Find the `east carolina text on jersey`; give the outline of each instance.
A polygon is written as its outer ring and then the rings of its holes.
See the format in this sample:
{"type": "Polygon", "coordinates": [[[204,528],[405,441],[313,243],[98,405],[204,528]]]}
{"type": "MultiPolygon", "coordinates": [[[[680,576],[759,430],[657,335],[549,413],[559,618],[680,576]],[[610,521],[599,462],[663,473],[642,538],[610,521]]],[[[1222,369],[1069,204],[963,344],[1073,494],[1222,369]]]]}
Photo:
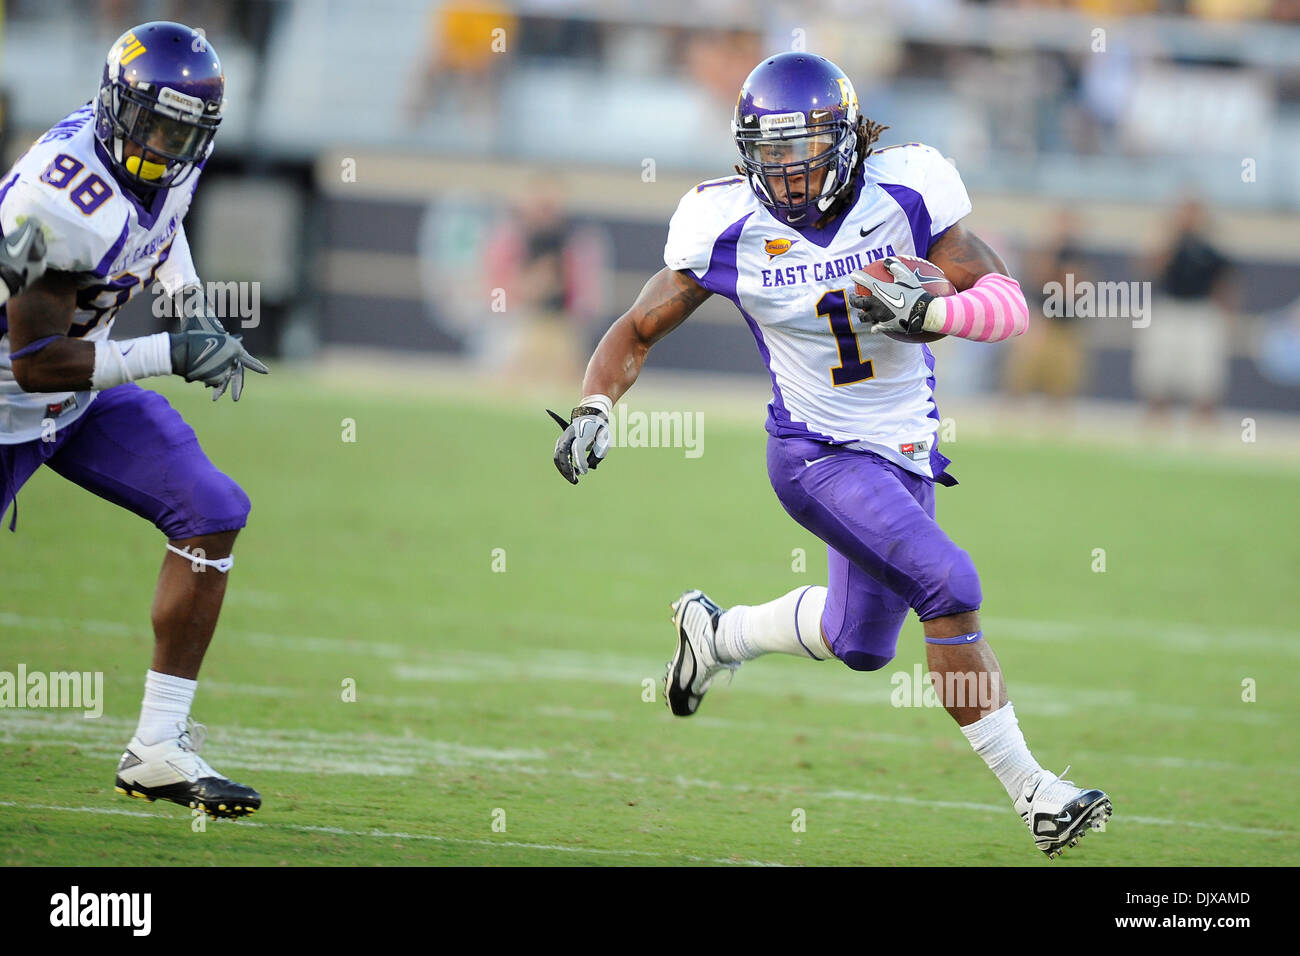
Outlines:
{"type": "Polygon", "coordinates": [[[764,288],[801,284],[808,282],[821,282],[831,279],[846,277],[855,270],[862,269],[873,261],[896,254],[892,244],[883,248],[871,249],[865,252],[822,262],[787,266],[783,268],[762,270],[762,283],[764,288]]]}

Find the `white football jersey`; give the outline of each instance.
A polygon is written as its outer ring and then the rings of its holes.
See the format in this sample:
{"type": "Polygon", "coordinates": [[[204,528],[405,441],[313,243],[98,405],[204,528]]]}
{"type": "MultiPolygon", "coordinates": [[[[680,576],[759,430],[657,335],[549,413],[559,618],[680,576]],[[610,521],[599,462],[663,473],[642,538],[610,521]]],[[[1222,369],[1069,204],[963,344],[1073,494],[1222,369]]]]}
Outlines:
{"type": "MultiPolygon", "coordinates": [[[[114,178],[107,155],[94,136],[94,106],[88,105],[64,118],[35,142],[0,181],[0,230],[7,234],[35,215],[45,226],[47,269],[80,274],[75,313],[69,336],[91,341],[108,338],[117,311],[137,294],[158,282],[170,293],[198,281],[182,225],[200,175],[197,169],[182,186],[143,194],[147,205],[114,178]]],[[[77,419],[93,399],[94,392],[30,393],[22,391],[12,374],[6,310],[0,307],[0,443],[11,444],[36,439],[77,419]]]]}
{"type": "Polygon", "coordinates": [[[732,177],[701,183],[685,195],[671,221],[664,259],[668,268],[691,271],[703,287],[734,302],[749,325],[773,383],[767,430],[778,437],[800,436],[872,451],[914,472],[934,479],[948,462],[935,450],[939,418],[933,395],[935,361],[928,347],[900,342],[871,332],[852,317],[844,301],[850,273],[886,256],[908,254],[926,258],[933,240],[972,210],[970,200],[956,168],[932,147],[914,143],[875,150],[861,166],[852,206],[828,230],[796,229],[779,221],[762,205],[744,178],[732,177]]]}

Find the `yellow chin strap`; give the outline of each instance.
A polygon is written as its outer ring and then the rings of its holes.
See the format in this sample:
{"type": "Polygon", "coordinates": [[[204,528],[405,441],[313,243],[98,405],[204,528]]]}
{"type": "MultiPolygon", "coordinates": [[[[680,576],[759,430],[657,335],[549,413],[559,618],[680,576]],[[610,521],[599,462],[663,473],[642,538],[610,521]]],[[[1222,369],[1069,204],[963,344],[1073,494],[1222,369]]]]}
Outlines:
{"type": "Polygon", "coordinates": [[[162,177],[167,169],[166,165],[141,160],[140,156],[130,156],[125,159],[124,165],[130,173],[146,180],[156,180],[162,177]]]}

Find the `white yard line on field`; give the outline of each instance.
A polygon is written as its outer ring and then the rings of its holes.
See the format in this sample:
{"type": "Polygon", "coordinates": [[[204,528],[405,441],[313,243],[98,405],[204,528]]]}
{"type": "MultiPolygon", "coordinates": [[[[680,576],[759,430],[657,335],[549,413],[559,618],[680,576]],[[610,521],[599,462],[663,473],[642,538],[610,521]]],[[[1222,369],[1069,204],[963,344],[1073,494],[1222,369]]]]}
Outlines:
{"type": "MultiPolygon", "coordinates": [[[[591,769],[549,766],[544,752],[478,747],[421,738],[322,732],[312,730],[268,731],[233,726],[220,734],[221,765],[279,772],[334,772],[368,776],[374,763],[407,774],[433,766],[471,767],[476,772],[495,772],[515,777],[561,777],[644,786],[670,786],[699,788],[723,792],[781,795],[800,800],[875,802],[930,808],[1006,813],[1006,806],[965,801],[936,800],[848,789],[810,790],[798,785],[762,784],[738,784],[702,778],[632,774],[598,767],[591,769]]],[[[109,743],[118,744],[131,722],[106,717],[92,723],[61,714],[33,711],[9,711],[21,718],[6,722],[0,741],[77,747],[81,756],[114,759],[120,751],[109,743]]],[[[1241,826],[1215,822],[1137,816],[1120,819],[1137,825],[1178,826],[1256,835],[1295,836],[1295,831],[1241,826]]]]}
{"type": "MultiPolygon", "coordinates": [[[[225,767],[298,773],[394,776],[408,776],[425,766],[477,767],[486,762],[504,761],[515,764],[545,759],[546,753],[535,748],[492,748],[413,736],[387,736],[363,732],[331,733],[307,729],[269,730],[225,726],[212,731],[211,744],[222,752],[219,761],[225,767]]],[[[43,746],[73,747],[87,757],[117,760],[134,729],[136,721],[105,716],[91,722],[65,713],[34,710],[0,710],[0,743],[33,741],[43,746]]]]}
{"type": "MultiPolygon", "coordinates": [[[[1295,640],[1296,635],[1282,630],[1234,627],[1210,628],[1195,623],[1125,617],[1053,620],[987,616],[982,619],[988,638],[995,641],[999,636],[1064,645],[1082,639],[1116,641],[1127,644],[1135,640],[1165,647],[1178,653],[1230,657],[1240,651],[1300,657],[1300,641],[1295,640]]],[[[326,653],[352,653],[408,661],[417,655],[417,646],[366,639],[290,635],[222,628],[220,634],[252,644],[326,653]]],[[[0,627],[59,631],[82,630],[116,636],[148,635],[147,622],[135,627],[115,621],[30,616],[0,610],[0,627]]],[[[374,613],[390,612],[399,607],[414,607],[435,615],[457,618],[482,615],[482,608],[435,607],[412,597],[408,602],[398,599],[373,602],[374,613]]],[[[530,625],[564,627],[572,624],[572,615],[533,610],[494,609],[496,618],[530,625]]],[[[316,605],[366,616],[365,602],[332,599],[327,594],[314,597],[316,605]]],[[[260,604],[271,601],[273,592],[258,591],[260,604]]],[[[232,586],[232,596],[239,589],[232,586]]]]}
{"type": "MultiPolygon", "coordinates": [[[[437,684],[573,681],[625,686],[639,694],[641,681],[648,677],[660,683],[664,666],[647,658],[534,648],[525,656],[487,652],[435,654],[433,663],[395,664],[390,671],[397,680],[418,683],[437,684]]],[[[1059,685],[1046,685],[1016,681],[1010,689],[1019,713],[1043,716],[1076,716],[1098,710],[1124,710],[1172,720],[1213,720],[1259,726],[1273,726],[1284,722],[1284,715],[1258,705],[1216,706],[1165,703],[1131,687],[1107,690],[1059,685]]],[[[890,665],[883,673],[861,677],[827,664],[796,671],[786,667],[766,671],[752,667],[736,676],[735,692],[788,699],[797,696],[812,700],[888,707],[895,689],[894,675],[901,671],[908,679],[901,684],[910,692],[915,665],[890,665]]]]}
{"type": "MultiPolygon", "coordinates": [[[[533,843],[509,840],[480,840],[441,835],[379,830],[350,830],[346,828],[256,821],[244,819],[236,822],[221,821],[215,825],[263,829],[271,831],[287,831],[375,839],[437,842],[441,844],[492,848],[520,849],[602,856],[621,856],[659,860],[683,860],[708,864],[768,867],[786,866],[778,862],[732,858],[720,858],[638,850],[577,847],[572,845],[533,843]]],[[[112,808],[79,807],[0,800],[0,807],[19,809],[122,816],[157,820],[161,814],[112,808]]]]}

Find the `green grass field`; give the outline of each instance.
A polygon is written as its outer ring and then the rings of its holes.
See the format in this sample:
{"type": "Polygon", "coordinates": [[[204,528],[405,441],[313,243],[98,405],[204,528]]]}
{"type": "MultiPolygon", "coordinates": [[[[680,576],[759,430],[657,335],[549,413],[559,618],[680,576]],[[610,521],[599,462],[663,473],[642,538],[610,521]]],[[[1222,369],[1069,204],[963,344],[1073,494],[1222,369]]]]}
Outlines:
{"type": "Polygon", "coordinates": [[[81,865],[770,864],[1271,865],[1300,863],[1292,797],[1300,780],[1300,648],[1292,605],[1300,559],[1296,465],[1237,457],[969,439],[947,446],[962,487],[938,490],[940,521],[974,557],[985,586],[985,631],[1001,659],[1027,740],[1043,765],[1111,794],[1116,816],[1053,864],[1037,851],[1001,788],[941,709],[890,707],[890,675],[924,662],[919,623],[908,620],[894,664],[871,675],[837,665],[768,656],[714,687],[696,718],[672,719],[659,687],[674,640],[667,605],[684,588],[701,585],[724,604],[764,602],[802,583],[824,583],[825,550],[783,513],[766,480],[760,407],[744,422],[708,414],[703,457],[689,461],[680,449],[616,449],[594,479],[572,489],[549,462],[555,430],[535,401],[468,406],[432,391],[360,391],[285,371],[251,383],[242,403],[212,405],[199,387],[164,386],[216,460],[254,500],[221,624],[202,676],[194,715],[211,729],[204,753],[217,768],[263,792],[264,809],[251,820],[211,822],[197,833],[185,808],[129,800],[112,792],[114,765],[134,726],[152,641],[147,614],[163,545],[154,528],[44,471],[22,491],[18,534],[0,538],[0,670],[103,670],[107,705],[98,721],[62,710],[0,710],[0,863],[81,865]],[[807,570],[791,571],[795,548],[807,549],[807,570]],[[1106,572],[1093,572],[1093,548],[1105,548],[1106,572]],[[1243,703],[1243,679],[1256,681],[1256,701],[1243,703]],[[355,420],[355,443],[340,440],[346,418],[355,420]],[[357,701],[341,699],[350,677],[357,701]]]}

